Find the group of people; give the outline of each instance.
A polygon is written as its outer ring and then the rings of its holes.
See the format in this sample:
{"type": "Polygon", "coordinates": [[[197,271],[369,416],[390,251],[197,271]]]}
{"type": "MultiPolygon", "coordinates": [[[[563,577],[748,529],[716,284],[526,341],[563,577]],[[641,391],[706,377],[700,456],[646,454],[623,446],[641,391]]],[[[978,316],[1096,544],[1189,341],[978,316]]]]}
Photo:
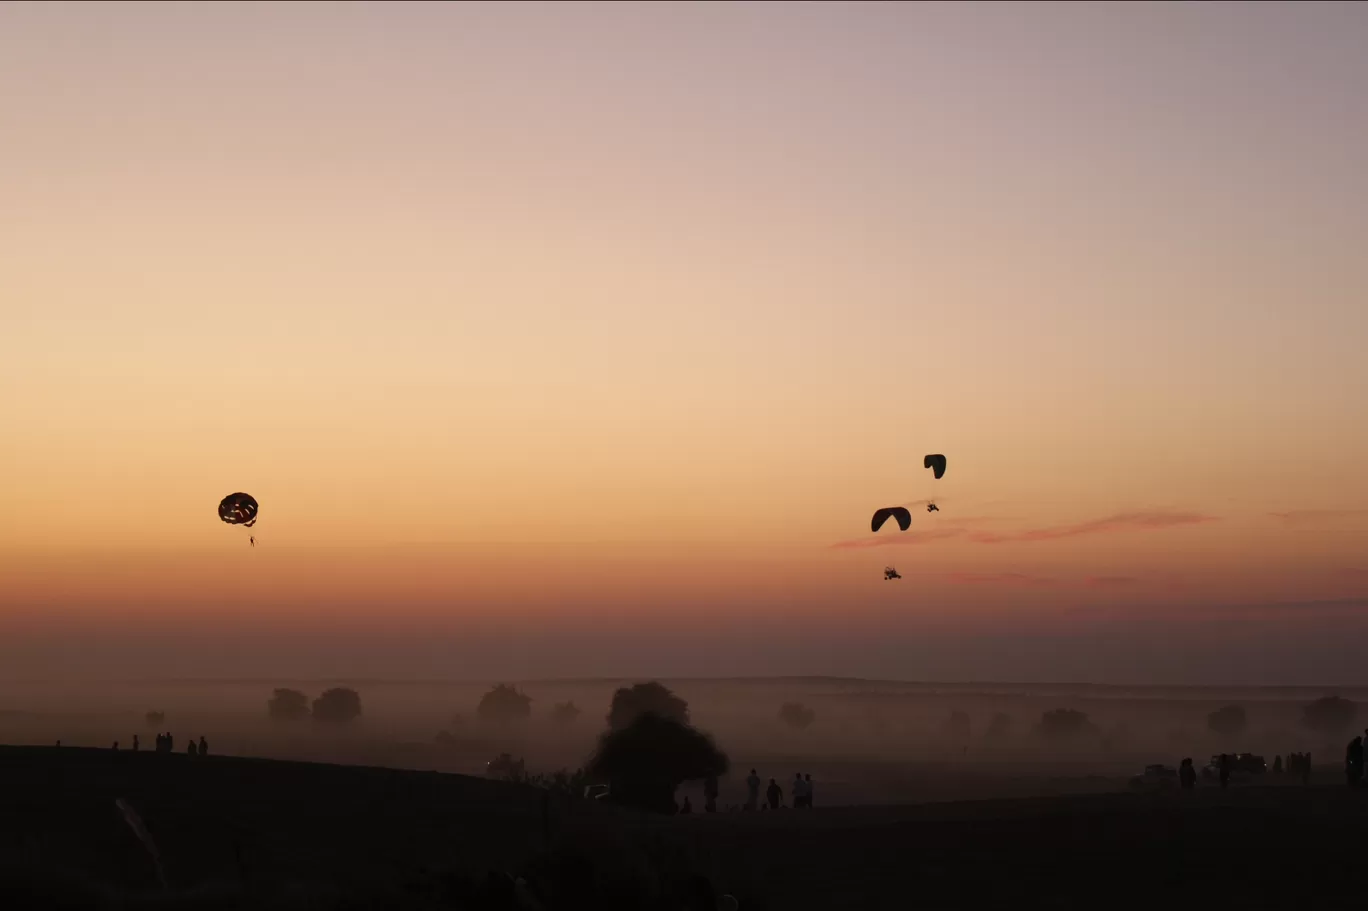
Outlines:
{"type": "MultiPolygon", "coordinates": [[[[170,732],[157,733],[155,751],[169,753],[174,751],[174,738],[170,732]]],[[[186,750],[187,754],[204,756],[208,755],[208,745],[206,740],[202,735],[197,743],[192,737],[188,742],[186,750]]],[[[134,750],[138,750],[138,738],[135,734],[134,741],[134,750]]]]}
{"type": "Polygon", "coordinates": [[[1275,756],[1273,771],[1275,775],[1281,774],[1285,771],[1288,775],[1300,777],[1304,783],[1309,783],[1311,768],[1311,753],[1288,753],[1285,766],[1281,756],[1275,756]]]}
{"type": "MultiPolygon", "coordinates": [[[[760,802],[762,780],[755,769],[751,769],[746,781],[747,789],[747,801],[740,807],[731,805],[730,810],[777,810],[784,806],[783,788],[772,777],[765,792],[765,802],[760,802]]],[[[813,782],[810,774],[796,773],[791,788],[791,807],[796,808],[811,808],[813,804],[813,782]]],[[[718,779],[714,776],[704,780],[704,811],[710,813],[716,813],[719,790],[718,779]]],[[[687,795],[676,811],[682,815],[692,814],[694,806],[687,795]]]]}
{"type": "MultiPolygon", "coordinates": [[[[174,739],[170,732],[157,734],[156,739],[155,752],[174,752],[174,739]]],[[[208,755],[208,743],[202,735],[197,743],[193,738],[188,742],[186,751],[190,755],[208,755]]],[[[132,751],[140,751],[140,738],[136,733],[132,740],[132,751]]],[[[120,747],[119,741],[115,741],[112,745],[112,750],[118,751],[120,747]]],[[[60,739],[56,746],[61,747],[60,739]]]]}
{"type": "MultiPolygon", "coordinates": [[[[759,805],[761,779],[755,769],[751,769],[746,781],[748,792],[744,810],[768,809],[776,810],[783,806],[783,790],[775,779],[771,778],[765,793],[766,805],[759,805]]],[[[791,788],[792,808],[809,808],[813,807],[813,783],[810,774],[796,773],[791,788]]]]}
{"type": "MultiPolygon", "coordinates": [[[[1288,753],[1285,767],[1281,754],[1275,757],[1271,772],[1275,775],[1282,775],[1285,769],[1288,775],[1300,777],[1304,784],[1309,784],[1311,771],[1311,753],[1288,753]]],[[[1230,754],[1221,754],[1217,760],[1217,770],[1220,786],[1224,788],[1228,787],[1234,762],[1230,754]]],[[[1191,789],[1195,782],[1196,774],[1192,766],[1192,760],[1188,758],[1182,761],[1179,774],[1181,786],[1185,789],[1191,789]]]]}

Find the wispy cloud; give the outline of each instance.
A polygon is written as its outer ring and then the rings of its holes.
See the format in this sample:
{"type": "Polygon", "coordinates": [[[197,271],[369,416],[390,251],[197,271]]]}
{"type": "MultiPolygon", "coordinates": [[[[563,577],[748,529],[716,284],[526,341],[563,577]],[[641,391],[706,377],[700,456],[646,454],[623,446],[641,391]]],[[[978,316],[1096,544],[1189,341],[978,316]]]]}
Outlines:
{"type": "Polygon", "coordinates": [[[979,584],[1036,587],[1057,585],[1060,581],[1054,578],[1038,576],[1021,573],[977,573],[958,572],[949,574],[948,578],[954,584],[979,584]]]}
{"type": "Polygon", "coordinates": [[[1013,542],[1037,542],[1126,530],[1168,528],[1193,525],[1216,521],[1217,517],[1196,513],[1170,512],[1134,512],[1122,513],[1091,521],[1069,525],[1040,528],[1011,533],[977,532],[970,534],[969,540],[982,544],[993,544],[1013,542]]]}
{"type": "Polygon", "coordinates": [[[1086,587],[1099,588],[1111,588],[1131,586],[1136,584],[1141,580],[1131,576],[1089,576],[1082,581],[1086,587]]]}
{"type": "Polygon", "coordinates": [[[1268,516],[1286,524],[1306,524],[1368,515],[1368,509],[1355,508],[1351,509],[1316,509],[1296,510],[1284,512],[1270,512],[1268,516]]]}
{"type": "Polygon", "coordinates": [[[1141,580],[1131,576],[1091,576],[1073,580],[1016,572],[981,573],[965,572],[952,572],[944,577],[953,584],[971,584],[1036,587],[1041,586],[1057,586],[1096,588],[1116,588],[1139,584],[1141,580]]]}
{"type": "Polygon", "coordinates": [[[1336,611],[1343,610],[1359,610],[1368,608],[1368,595],[1345,598],[1279,602],[1255,603],[1220,606],[1218,609],[1241,612],[1312,612],[1324,610],[1336,611]]]}
{"type": "Polygon", "coordinates": [[[838,542],[831,547],[840,549],[855,548],[870,548],[890,546],[908,546],[961,537],[968,532],[964,528],[947,528],[945,529],[932,529],[921,531],[911,531],[895,534],[887,534],[838,542]]]}
{"type": "Polygon", "coordinates": [[[1125,530],[1152,530],[1194,525],[1217,521],[1218,517],[1197,513],[1152,511],[1123,513],[1081,523],[1032,529],[1016,532],[971,531],[969,526],[995,520],[982,516],[955,519],[957,526],[948,528],[920,530],[897,534],[886,534],[838,542],[831,547],[839,549],[913,545],[964,537],[971,542],[981,544],[1046,541],[1125,530]]]}

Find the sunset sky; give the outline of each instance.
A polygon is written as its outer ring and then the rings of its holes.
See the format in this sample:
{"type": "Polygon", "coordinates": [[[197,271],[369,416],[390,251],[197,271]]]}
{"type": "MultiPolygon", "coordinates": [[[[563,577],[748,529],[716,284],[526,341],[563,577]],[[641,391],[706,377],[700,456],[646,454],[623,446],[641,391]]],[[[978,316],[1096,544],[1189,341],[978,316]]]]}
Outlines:
{"type": "Polygon", "coordinates": [[[4,3],[0,12],[0,465],[10,482],[0,532],[0,676],[300,675],[480,678],[604,675],[832,674],[922,680],[1368,684],[1368,6],[1304,4],[52,4],[4,3]],[[242,489],[262,503],[251,532],[217,520],[218,499],[242,489]],[[913,506],[912,530],[869,533],[873,509],[932,498],[940,512],[913,506]],[[921,467],[929,451],[949,456],[942,481],[921,467]]]}

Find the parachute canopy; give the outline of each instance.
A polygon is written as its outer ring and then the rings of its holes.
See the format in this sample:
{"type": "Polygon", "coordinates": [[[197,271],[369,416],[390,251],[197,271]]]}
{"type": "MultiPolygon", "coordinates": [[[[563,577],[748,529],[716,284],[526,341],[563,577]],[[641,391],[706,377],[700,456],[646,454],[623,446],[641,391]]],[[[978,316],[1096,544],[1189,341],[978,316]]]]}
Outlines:
{"type": "Polygon", "coordinates": [[[928,469],[933,469],[935,478],[940,479],[946,471],[946,457],[941,454],[929,454],[924,457],[924,467],[928,469]]]}
{"type": "Polygon", "coordinates": [[[229,524],[250,527],[255,523],[259,508],[257,501],[249,494],[238,492],[229,495],[220,502],[218,509],[219,516],[222,521],[229,524]]]}
{"type": "Polygon", "coordinates": [[[911,523],[911,514],[905,507],[889,507],[877,510],[872,517],[871,527],[873,532],[878,532],[885,522],[890,518],[894,518],[902,531],[907,531],[911,523]]]}

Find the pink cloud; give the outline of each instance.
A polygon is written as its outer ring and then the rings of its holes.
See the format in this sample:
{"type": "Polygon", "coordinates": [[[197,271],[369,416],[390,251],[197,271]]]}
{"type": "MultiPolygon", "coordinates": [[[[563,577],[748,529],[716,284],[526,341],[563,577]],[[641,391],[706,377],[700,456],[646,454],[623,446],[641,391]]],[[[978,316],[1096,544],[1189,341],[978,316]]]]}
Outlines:
{"type": "Polygon", "coordinates": [[[1046,586],[1058,584],[1058,580],[1051,578],[1019,573],[972,573],[959,572],[948,575],[950,581],[956,584],[991,584],[1017,586],[1046,586]]]}
{"type": "Polygon", "coordinates": [[[1104,518],[1077,524],[1034,529],[1012,533],[976,532],[969,535],[969,540],[983,544],[1044,541],[1123,530],[1146,529],[1158,529],[1192,525],[1216,521],[1216,517],[1193,513],[1169,512],[1138,512],[1118,514],[1104,518]]]}
{"type": "Polygon", "coordinates": [[[958,528],[947,528],[905,532],[894,534],[888,534],[844,541],[832,545],[833,548],[866,548],[923,544],[963,536],[966,529],[958,528]]]}
{"type": "Polygon", "coordinates": [[[1302,524],[1368,515],[1368,509],[1307,509],[1284,512],[1275,512],[1267,514],[1272,518],[1276,519],[1286,524],[1302,524]]]}

